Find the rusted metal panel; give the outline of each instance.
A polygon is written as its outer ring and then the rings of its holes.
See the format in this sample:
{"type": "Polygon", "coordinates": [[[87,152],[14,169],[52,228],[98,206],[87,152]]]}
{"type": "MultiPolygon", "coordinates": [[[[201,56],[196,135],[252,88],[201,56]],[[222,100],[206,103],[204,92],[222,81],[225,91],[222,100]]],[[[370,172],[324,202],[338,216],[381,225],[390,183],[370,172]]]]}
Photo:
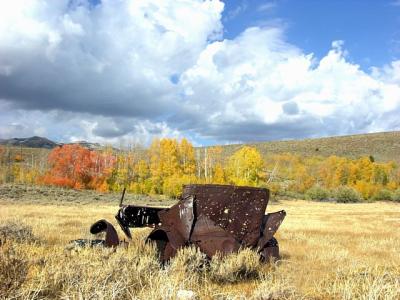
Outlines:
{"type": "Polygon", "coordinates": [[[268,214],[263,217],[262,233],[261,237],[260,237],[257,245],[260,249],[264,248],[266,244],[273,236],[276,232],[283,221],[286,215],[286,212],[282,210],[277,212],[271,213],[268,214]]]}
{"type": "Polygon", "coordinates": [[[204,253],[210,258],[214,256],[218,251],[223,255],[238,251],[240,247],[240,243],[228,232],[221,227],[215,224],[211,219],[204,215],[200,215],[197,219],[197,221],[194,227],[193,232],[191,236],[191,242],[198,246],[200,250],[204,253]]]}
{"type": "Polygon", "coordinates": [[[161,260],[164,261],[175,255],[178,250],[189,242],[194,220],[194,196],[190,196],[183,199],[180,202],[168,209],[163,210],[158,212],[160,222],[149,236],[148,240],[152,240],[156,241],[158,250],[159,250],[161,260]],[[165,240],[164,244],[160,243],[160,239],[165,240]]]}
{"type": "Polygon", "coordinates": [[[182,199],[180,202],[168,209],[163,210],[158,213],[159,218],[163,228],[173,228],[185,241],[189,240],[193,224],[194,218],[194,197],[191,195],[182,199]]]}
{"type": "Polygon", "coordinates": [[[156,228],[151,232],[146,241],[147,242],[151,241],[155,242],[160,256],[160,260],[163,262],[167,261],[171,258],[176,255],[177,252],[180,247],[184,246],[185,242],[182,238],[181,235],[173,230],[167,229],[168,231],[162,228],[156,228]]]}
{"type": "Polygon", "coordinates": [[[260,257],[262,261],[269,261],[271,258],[278,259],[280,258],[279,251],[279,246],[277,241],[275,238],[271,238],[264,246],[264,248],[259,251],[260,257]]]}
{"type": "Polygon", "coordinates": [[[119,240],[118,235],[113,225],[107,221],[103,219],[96,222],[91,226],[90,231],[93,234],[97,234],[102,232],[106,232],[105,242],[105,246],[110,247],[114,247],[118,245],[119,245],[119,240]]]}
{"type": "Polygon", "coordinates": [[[186,185],[183,189],[183,197],[194,196],[196,200],[196,211],[197,215],[203,215],[208,217],[217,225],[218,225],[234,236],[237,240],[245,246],[255,246],[259,238],[259,234],[269,197],[269,192],[267,189],[250,187],[243,187],[224,185],[210,185],[186,185]]]}

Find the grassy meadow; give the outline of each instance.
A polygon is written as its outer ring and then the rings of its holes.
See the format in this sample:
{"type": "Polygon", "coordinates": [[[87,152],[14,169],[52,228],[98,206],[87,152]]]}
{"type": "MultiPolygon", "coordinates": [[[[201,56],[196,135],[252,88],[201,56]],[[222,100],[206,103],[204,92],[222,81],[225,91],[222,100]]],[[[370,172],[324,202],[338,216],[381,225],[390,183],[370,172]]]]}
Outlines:
{"type": "MultiPolygon", "coordinates": [[[[144,240],[150,229],[132,229],[134,237],[129,246],[113,249],[68,247],[69,240],[80,238],[90,238],[89,227],[96,220],[106,218],[116,225],[113,215],[117,212],[118,195],[63,190],[59,189],[19,188],[3,186],[0,190],[0,298],[9,299],[400,299],[400,204],[389,202],[346,204],[300,201],[281,201],[269,204],[267,211],[286,210],[287,216],[277,234],[282,260],[261,265],[255,252],[248,250],[223,258],[217,258],[208,263],[200,252],[193,248],[182,249],[178,256],[164,267],[159,265],[154,247],[145,244],[144,240]]],[[[168,201],[161,199],[153,201],[127,195],[127,202],[171,205],[168,201]]],[[[117,228],[119,235],[123,237],[122,232],[117,228]]]]}

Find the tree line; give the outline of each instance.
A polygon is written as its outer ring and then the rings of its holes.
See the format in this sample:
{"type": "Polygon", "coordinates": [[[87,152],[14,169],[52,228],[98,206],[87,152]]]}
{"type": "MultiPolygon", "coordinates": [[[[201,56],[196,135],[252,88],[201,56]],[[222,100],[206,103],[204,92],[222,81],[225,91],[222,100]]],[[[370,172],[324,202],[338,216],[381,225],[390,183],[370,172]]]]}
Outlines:
{"type": "Polygon", "coordinates": [[[324,157],[317,156],[307,157],[287,153],[262,156],[256,148],[245,145],[228,157],[223,156],[222,146],[196,148],[186,139],[179,140],[164,138],[154,140],[148,148],[134,147],[126,151],[121,151],[108,147],[101,150],[90,150],[79,145],[64,145],[53,149],[46,157],[32,158],[17,151],[11,152],[5,147],[0,148],[0,182],[9,182],[50,185],[79,189],[92,189],[104,192],[111,191],[121,191],[125,186],[129,192],[140,194],[161,194],[176,198],[181,193],[182,185],[192,183],[206,183],[229,184],[266,187],[275,195],[300,198],[308,194],[312,197],[329,198],[330,192],[343,187],[354,190],[363,200],[391,198],[400,193],[400,168],[393,162],[375,162],[372,156],[355,159],[335,156],[324,157]]]}

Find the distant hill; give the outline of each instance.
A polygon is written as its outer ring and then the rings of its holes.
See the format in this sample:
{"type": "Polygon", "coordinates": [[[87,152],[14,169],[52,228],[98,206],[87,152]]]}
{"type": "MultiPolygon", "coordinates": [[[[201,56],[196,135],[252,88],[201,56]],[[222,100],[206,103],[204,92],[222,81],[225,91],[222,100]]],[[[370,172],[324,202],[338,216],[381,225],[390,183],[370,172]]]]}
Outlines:
{"type": "Polygon", "coordinates": [[[58,144],[46,138],[37,136],[32,136],[34,137],[24,138],[18,138],[4,139],[0,139],[0,145],[4,145],[21,147],[36,148],[40,148],[51,149],[57,146],[58,144]]]}
{"type": "MultiPolygon", "coordinates": [[[[358,158],[364,156],[372,156],[377,161],[394,161],[400,164],[400,131],[387,132],[352,135],[310,139],[283,141],[260,142],[246,144],[256,147],[264,156],[268,154],[287,153],[297,154],[303,156],[321,156],[325,157],[333,155],[341,156],[351,158],[358,158]]],[[[236,144],[223,146],[223,155],[226,157],[243,146],[243,144],[236,144]]]]}
{"type": "MultiPolygon", "coordinates": [[[[247,145],[254,146],[265,156],[269,154],[288,153],[297,154],[303,156],[320,156],[325,157],[333,155],[341,156],[351,158],[358,158],[364,156],[372,156],[377,161],[394,161],[400,164],[400,131],[387,132],[364,134],[311,139],[249,143],[247,145]]],[[[21,148],[35,148],[50,149],[63,144],[56,143],[46,138],[34,136],[36,137],[26,138],[0,139],[0,144],[14,146],[21,148]]],[[[223,145],[223,156],[227,157],[240,148],[245,144],[223,145]]],[[[104,147],[97,143],[92,143],[84,141],[79,141],[78,144],[90,149],[101,149],[104,147]]],[[[199,147],[200,150],[204,149],[204,147],[199,147]]],[[[200,151],[201,156],[205,153],[200,151]]]]}
{"type": "Polygon", "coordinates": [[[97,150],[105,148],[100,144],[98,143],[92,143],[85,141],[75,141],[77,142],[69,143],[60,143],[60,145],[69,144],[77,144],[85,148],[92,150],[97,150]]]}
{"type": "Polygon", "coordinates": [[[33,148],[52,149],[57,146],[61,146],[67,144],[78,144],[86,148],[93,150],[97,150],[103,148],[102,144],[96,143],[92,143],[85,141],[79,141],[71,143],[57,143],[46,138],[37,136],[32,136],[34,137],[23,138],[0,139],[0,145],[15,146],[13,147],[33,148]]]}

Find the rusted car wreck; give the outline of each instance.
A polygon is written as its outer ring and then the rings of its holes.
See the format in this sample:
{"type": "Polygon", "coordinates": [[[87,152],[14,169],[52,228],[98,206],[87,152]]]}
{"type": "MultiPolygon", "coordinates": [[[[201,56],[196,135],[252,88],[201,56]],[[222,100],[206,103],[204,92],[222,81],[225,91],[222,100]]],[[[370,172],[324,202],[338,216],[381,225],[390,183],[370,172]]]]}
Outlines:
{"type": "MultiPolygon", "coordinates": [[[[268,260],[272,257],[279,258],[279,247],[274,235],[285,217],[285,210],[265,214],[269,198],[269,190],[262,188],[230,186],[232,185],[191,184],[183,186],[183,193],[178,203],[169,208],[150,207],[122,204],[123,196],[122,196],[119,210],[115,218],[128,238],[132,238],[129,228],[148,227],[154,228],[147,238],[148,242],[155,241],[160,254],[160,260],[164,262],[175,256],[178,250],[182,247],[190,245],[195,245],[211,259],[218,251],[222,256],[236,251],[244,247],[249,247],[258,251],[262,260],[268,260]]],[[[90,230],[94,235],[100,232],[106,232],[105,245],[109,247],[117,246],[120,242],[116,231],[112,224],[105,220],[100,220],[93,224],[90,230]]]]}

